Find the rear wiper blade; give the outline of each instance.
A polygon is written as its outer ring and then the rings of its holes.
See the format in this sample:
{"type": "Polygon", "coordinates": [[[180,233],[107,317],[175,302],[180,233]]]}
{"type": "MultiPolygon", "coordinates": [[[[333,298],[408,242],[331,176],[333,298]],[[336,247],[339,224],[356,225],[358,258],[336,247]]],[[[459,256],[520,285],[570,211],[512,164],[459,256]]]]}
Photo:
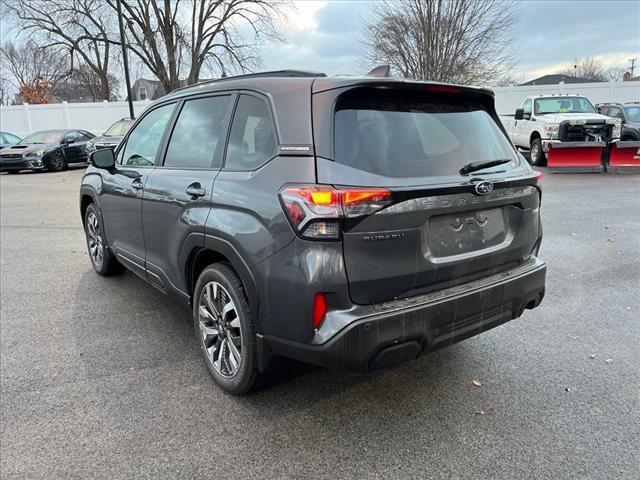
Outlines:
{"type": "Polygon", "coordinates": [[[511,159],[503,159],[499,160],[494,160],[482,162],[472,162],[463,166],[459,171],[460,174],[463,175],[480,170],[500,165],[511,162],[511,159]]]}

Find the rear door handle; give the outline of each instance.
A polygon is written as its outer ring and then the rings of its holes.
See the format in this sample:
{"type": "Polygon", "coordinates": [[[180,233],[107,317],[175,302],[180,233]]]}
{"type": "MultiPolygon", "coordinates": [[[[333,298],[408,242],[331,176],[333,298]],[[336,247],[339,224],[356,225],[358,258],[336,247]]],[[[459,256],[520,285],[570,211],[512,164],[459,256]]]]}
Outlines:
{"type": "Polygon", "coordinates": [[[207,191],[203,188],[202,188],[200,184],[196,182],[190,185],[186,188],[186,193],[192,197],[201,197],[205,195],[207,191]]]}
{"type": "Polygon", "coordinates": [[[138,190],[143,188],[143,184],[139,178],[137,178],[132,181],[131,185],[133,188],[138,190]]]}

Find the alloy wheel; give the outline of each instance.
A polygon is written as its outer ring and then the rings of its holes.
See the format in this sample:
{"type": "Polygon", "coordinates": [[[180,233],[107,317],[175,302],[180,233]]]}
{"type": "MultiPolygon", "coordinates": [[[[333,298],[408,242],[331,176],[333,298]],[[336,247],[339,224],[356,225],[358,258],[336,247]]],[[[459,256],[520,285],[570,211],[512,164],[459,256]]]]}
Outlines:
{"type": "Polygon", "coordinates": [[[96,214],[92,210],[87,216],[86,227],[87,241],[91,258],[97,270],[102,268],[104,261],[104,247],[101,235],[100,234],[99,222],[96,214]]]}
{"type": "Polygon", "coordinates": [[[59,154],[56,154],[51,160],[54,170],[59,171],[63,169],[64,165],[64,161],[63,157],[59,154]]]}
{"type": "Polygon", "coordinates": [[[207,283],[201,291],[198,310],[198,323],[202,344],[205,351],[207,360],[219,374],[227,378],[231,378],[237,374],[242,360],[242,332],[237,308],[226,289],[220,283],[213,281],[207,283]]]}

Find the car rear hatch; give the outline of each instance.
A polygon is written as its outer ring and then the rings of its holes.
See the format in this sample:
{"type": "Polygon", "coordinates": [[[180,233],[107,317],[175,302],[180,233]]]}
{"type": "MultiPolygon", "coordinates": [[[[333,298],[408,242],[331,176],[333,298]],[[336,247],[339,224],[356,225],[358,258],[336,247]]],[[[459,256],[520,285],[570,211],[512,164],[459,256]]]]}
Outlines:
{"type": "Polygon", "coordinates": [[[539,212],[540,195],[535,174],[510,144],[494,110],[492,93],[484,90],[421,84],[395,83],[351,87],[314,94],[314,123],[317,160],[317,182],[339,190],[380,189],[377,206],[344,217],[342,227],[343,251],[351,298],[356,304],[367,304],[407,297],[457,285],[516,266],[535,253],[540,235],[539,212]],[[458,172],[468,163],[502,160],[506,163],[465,174],[458,172]],[[331,121],[332,129],[315,127],[331,121]]]}

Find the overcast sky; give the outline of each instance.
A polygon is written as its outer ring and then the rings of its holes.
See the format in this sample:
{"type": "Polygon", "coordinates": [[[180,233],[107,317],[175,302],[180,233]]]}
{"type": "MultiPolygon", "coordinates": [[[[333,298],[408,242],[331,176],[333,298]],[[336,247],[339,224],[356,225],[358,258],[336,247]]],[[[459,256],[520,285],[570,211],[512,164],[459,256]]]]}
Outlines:
{"type": "MultiPolygon", "coordinates": [[[[596,0],[568,1],[545,1],[525,0],[520,2],[519,20],[513,27],[513,31],[521,42],[517,46],[519,65],[516,73],[522,74],[527,80],[542,75],[555,72],[574,59],[592,56],[601,61],[605,67],[625,67],[629,65],[628,59],[637,57],[635,74],[640,74],[640,4],[639,0],[619,1],[596,0]]],[[[297,12],[291,15],[284,31],[285,42],[277,44],[266,44],[261,48],[264,69],[295,68],[321,71],[328,74],[351,73],[363,73],[368,69],[362,62],[362,52],[358,39],[363,31],[363,21],[370,13],[372,1],[312,1],[295,1],[297,12]]]]}
{"type": "MultiPolygon", "coordinates": [[[[572,1],[520,0],[518,20],[513,27],[513,32],[518,38],[516,76],[529,80],[545,74],[556,72],[576,58],[592,56],[601,61],[604,67],[629,67],[628,59],[637,58],[635,75],[640,75],[640,0],[576,0],[572,1]]],[[[290,13],[282,30],[283,42],[263,43],[260,47],[264,70],[287,68],[320,71],[329,74],[352,74],[365,73],[374,66],[365,65],[363,48],[358,40],[362,34],[364,22],[370,15],[373,2],[366,0],[294,0],[295,11],[290,13]]],[[[13,40],[17,33],[8,29],[4,18],[0,14],[0,41],[13,40]]],[[[150,76],[148,72],[133,65],[132,76],[150,76]]]]}

